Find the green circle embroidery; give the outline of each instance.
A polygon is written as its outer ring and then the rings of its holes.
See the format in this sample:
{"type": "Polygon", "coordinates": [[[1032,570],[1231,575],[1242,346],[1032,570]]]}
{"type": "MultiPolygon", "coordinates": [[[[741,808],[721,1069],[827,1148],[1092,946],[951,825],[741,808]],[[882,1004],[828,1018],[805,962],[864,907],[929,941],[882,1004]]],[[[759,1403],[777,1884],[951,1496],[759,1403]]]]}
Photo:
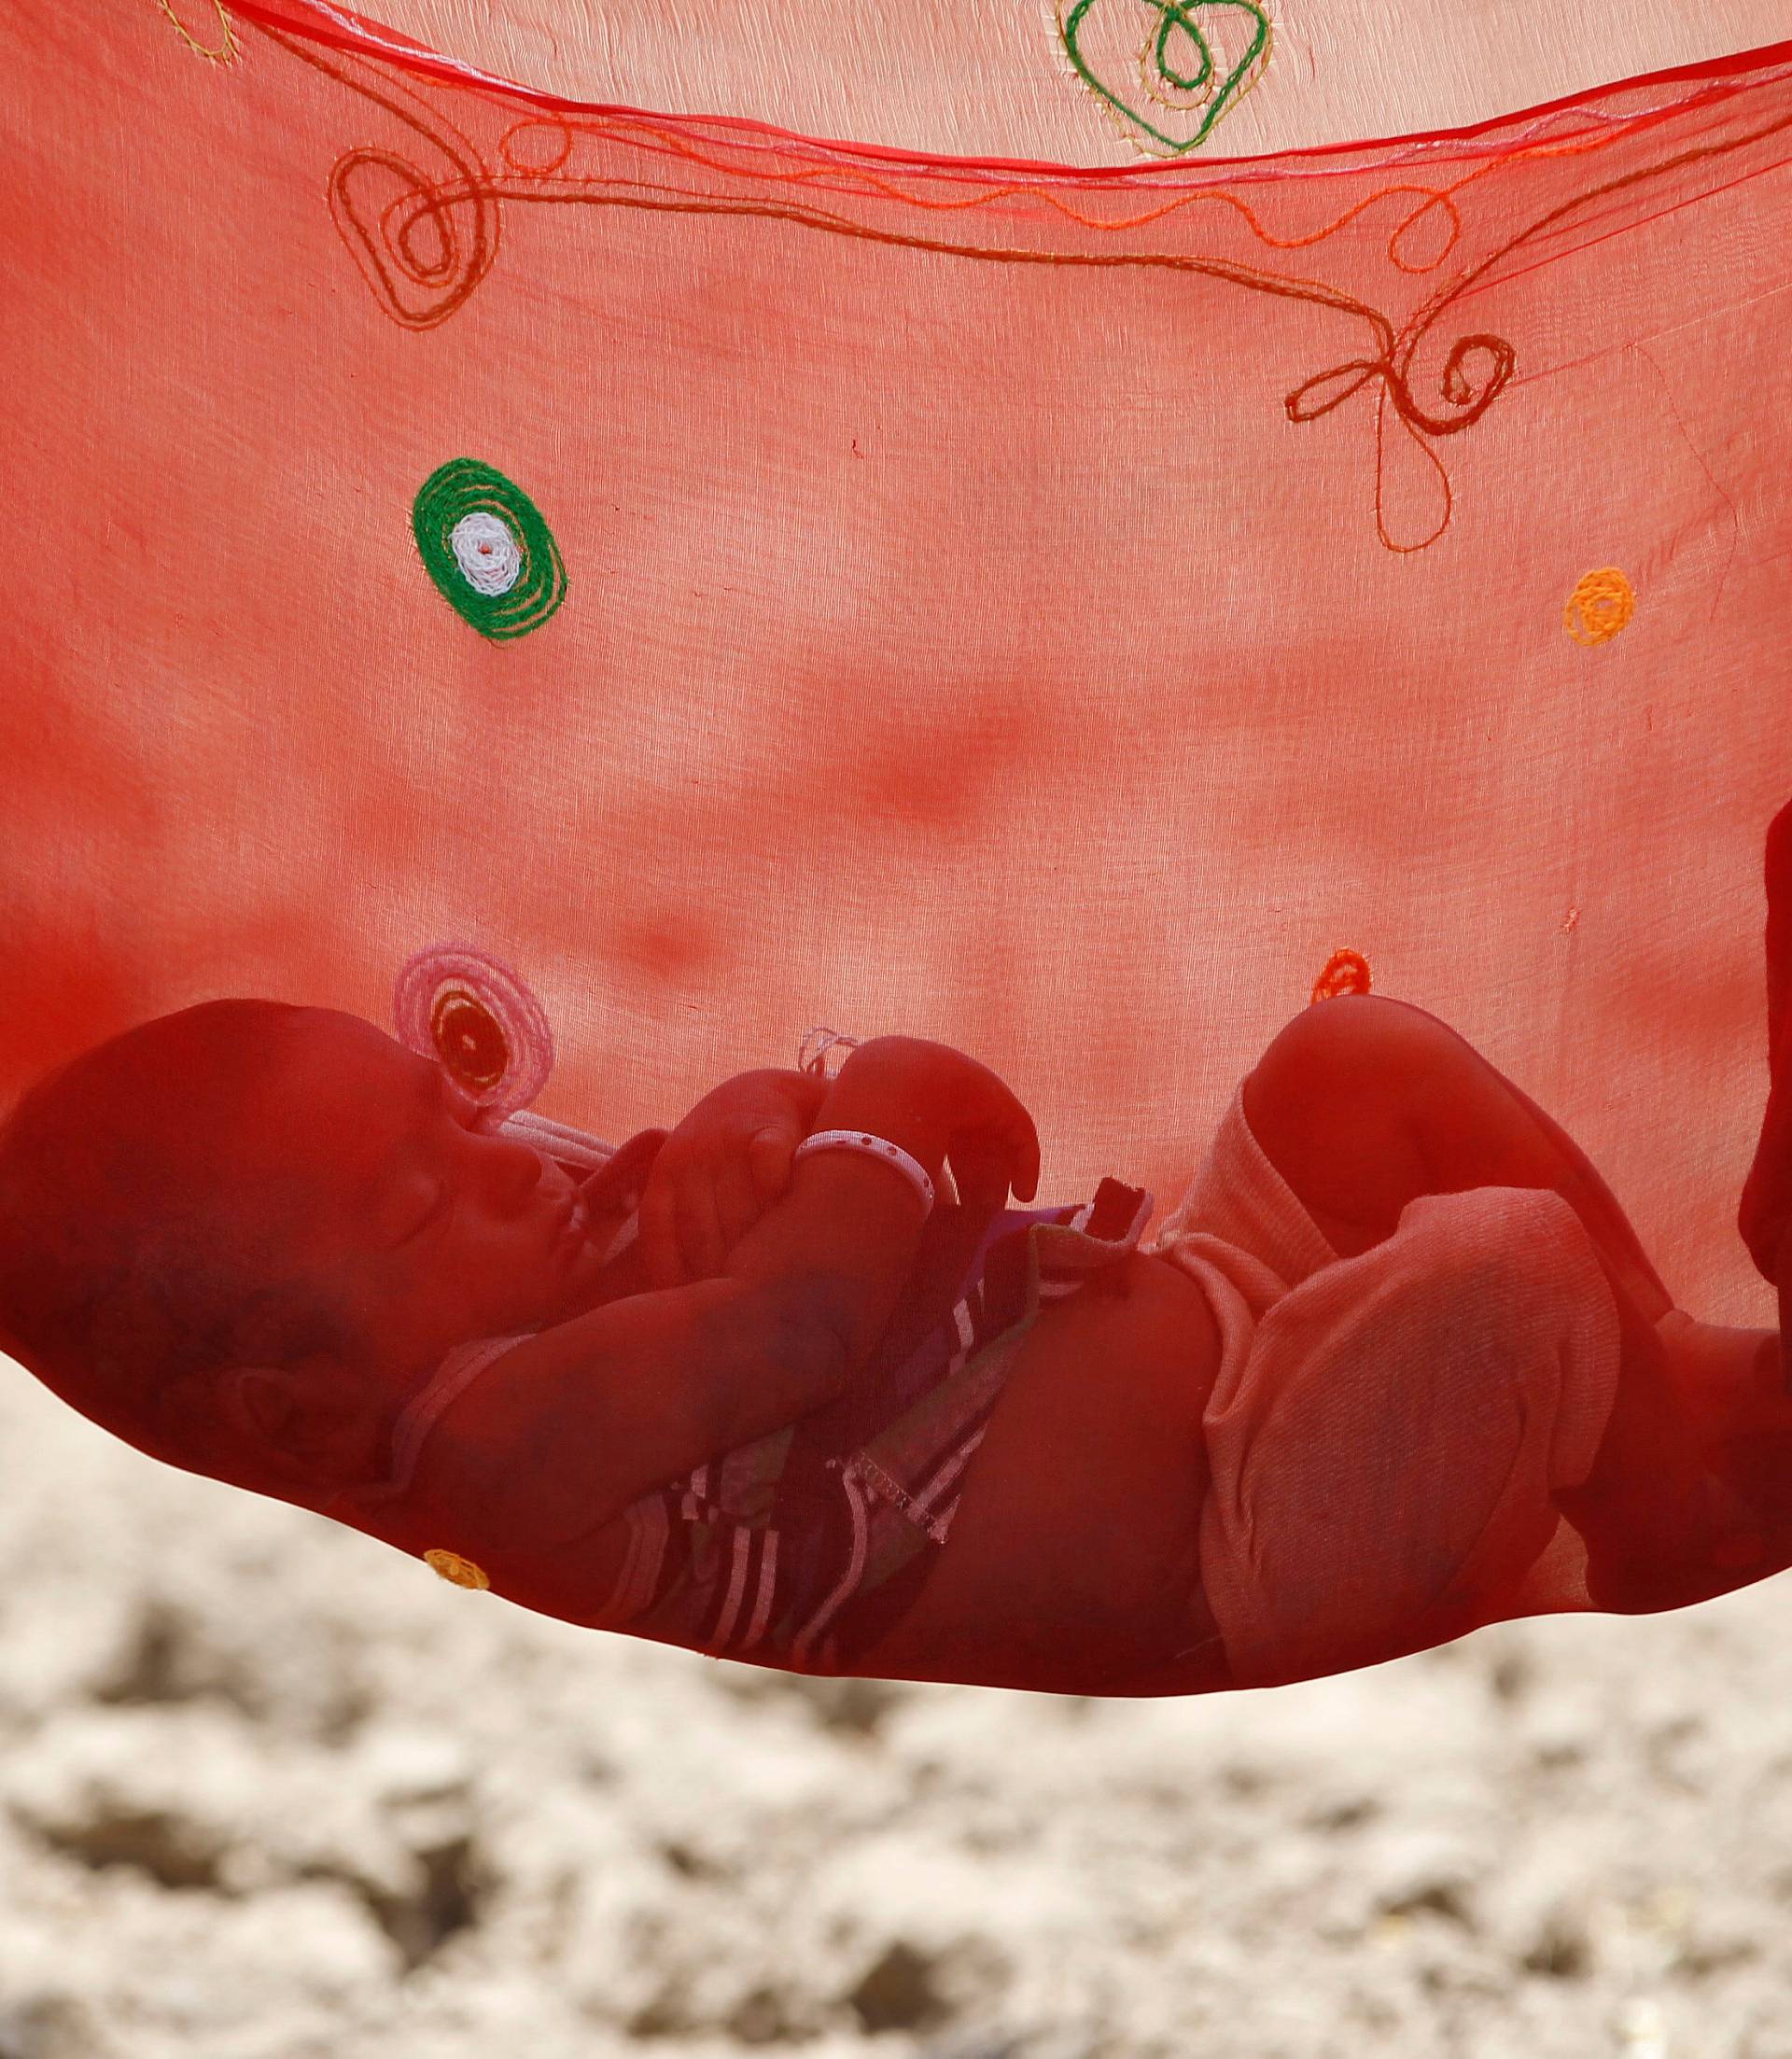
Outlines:
{"type": "Polygon", "coordinates": [[[413,504],[413,527],[423,563],[440,592],[465,620],[491,640],[506,640],[538,628],[562,604],[567,583],[564,566],[552,534],[536,505],[520,487],[490,466],[464,456],[443,464],[425,481],[413,504]]]}

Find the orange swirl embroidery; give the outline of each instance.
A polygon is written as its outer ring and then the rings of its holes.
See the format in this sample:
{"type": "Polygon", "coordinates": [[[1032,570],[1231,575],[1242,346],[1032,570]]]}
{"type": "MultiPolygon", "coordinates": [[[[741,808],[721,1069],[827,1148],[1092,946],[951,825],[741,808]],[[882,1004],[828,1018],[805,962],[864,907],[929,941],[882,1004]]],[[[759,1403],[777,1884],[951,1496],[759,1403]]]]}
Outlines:
{"type": "MultiPolygon", "coordinates": [[[[1371,348],[1313,374],[1282,397],[1288,421],[1304,426],[1330,413],[1370,383],[1377,386],[1375,511],[1378,538],[1391,553],[1421,552],[1446,531],[1454,507],[1449,474],[1428,441],[1471,427],[1512,380],[1518,356],[1510,341],[1484,329],[1455,338],[1435,378],[1440,407],[1421,407],[1414,393],[1413,358],[1454,301],[1491,289],[1498,267],[1523,250],[1535,269],[1572,255],[1560,231],[1594,202],[1705,158],[1728,155],[1792,125],[1791,116],[1591,185],[1544,213],[1439,289],[1397,329],[1391,315],[1337,288],[1222,259],[1161,251],[1099,253],[976,245],[875,228],[825,206],[763,198],[723,201],[640,178],[577,177],[564,171],[579,137],[632,144],[731,177],[882,198],[941,214],[1024,196],[1088,229],[1116,233],[1206,201],[1234,206],[1261,242],[1283,250],[1320,243],[1381,200],[1407,193],[1423,196],[1390,231],[1388,259],[1409,275],[1433,271],[1462,237],[1455,193],[1511,163],[1603,151],[1682,110],[1649,110],[1610,120],[1589,136],[1533,140],[1491,158],[1445,189],[1393,185],[1365,196],[1309,237],[1276,238],[1236,193],[1202,189],[1123,217],[1094,217],[1039,181],[983,179],[975,193],[934,197],[843,159],[787,167],[763,162],[775,145],[730,144],[748,162],[735,163],[662,123],[622,113],[570,119],[532,114],[507,126],[497,147],[511,170],[494,174],[471,142],[414,91],[389,78],[390,64],[357,56],[354,64],[380,79],[377,88],[298,39],[264,25],[265,33],[292,54],[390,111],[448,160],[453,175],[434,182],[396,154],[368,147],[346,152],[331,171],[331,215],[387,315],[408,328],[431,328],[455,313],[490,269],[497,249],[500,200],[629,207],[654,211],[764,216],[838,234],[981,261],[1169,269],[1327,307],[1365,323],[1371,348]],[[1443,512],[1427,536],[1404,543],[1390,535],[1385,521],[1386,424],[1390,407],[1441,480],[1443,512]],[[1449,231],[1435,252],[1414,262],[1402,254],[1404,239],[1436,208],[1449,231]],[[376,167],[399,184],[376,215],[359,201],[360,189],[376,167]],[[521,138],[546,134],[549,149],[522,156],[521,138]],[[416,242],[426,223],[437,241],[432,253],[416,242]],[[454,224],[463,211],[469,223],[464,243],[454,224]],[[400,91],[421,114],[399,105],[400,91]]],[[[946,168],[932,182],[943,186],[973,175],[946,168]]]]}
{"type": "Polygon", "coordinates": [[[497,253],[501,227],[497,197],[477,147],[424,98],[384,68],[357,60],[378,83],[369,83],[294,38],[266,31],[281,48],[387,110],[447,161],[453,175],[438,183],[397,152],[368,146],[346,151],[332,167],[327,192],[332,221],[385,313],[402,327],[418,330],[436,327],[455,313],[489,272],[497,253]],[[389,184],[383,202],[373,196],[382,174],[389,184]],[[436,240],[433,251],[418,241],[425,231],[436,240]],[[456,225],[457,212],[465,215],[465,234],[456,225]]]}

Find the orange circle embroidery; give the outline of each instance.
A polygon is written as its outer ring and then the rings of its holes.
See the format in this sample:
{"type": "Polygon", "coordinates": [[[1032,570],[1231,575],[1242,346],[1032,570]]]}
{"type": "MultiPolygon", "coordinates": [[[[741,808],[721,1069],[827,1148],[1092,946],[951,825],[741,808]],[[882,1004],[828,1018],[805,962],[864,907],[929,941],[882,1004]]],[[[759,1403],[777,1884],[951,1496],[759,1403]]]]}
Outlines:
{"type": "Polygon", "coordinates": [[[1370,990],[1370,973],[1367,960],[1363,955],[1351,949],[1342,948],[1332,954],[1312,989],[1309,1001],[1313,1003],[1348,994],[1367,994],[1370,990]]]}
{"type": "Polygon", "coordinates": [[[1563,626],[1575,640],[1588,646],[1602,644],[1615,637],[1631,621],[1636,606],[1634,590],[1625,574],[1618,568],[1608,567],[1586,573],[1576,583],[1563,612],[1563,626]]]}
{"type": "Polygon", "coordinates": [[[424,1560],[439,1576],[459,1587],[476,1590],[489,1590],[489,1578],[483,1569],[473,1562],[451,1550],[433,1548],[423,1554],[424,1560]]]}
{"type": "Polygon", "coordinates": [[[448,1071],[476,1092],[484,1093],[500,1084],[511,1058],[500,1024],[481,1000],[463,989],[448,987],[438,993],[429,1015],[432,1042],[448,1071]]]}

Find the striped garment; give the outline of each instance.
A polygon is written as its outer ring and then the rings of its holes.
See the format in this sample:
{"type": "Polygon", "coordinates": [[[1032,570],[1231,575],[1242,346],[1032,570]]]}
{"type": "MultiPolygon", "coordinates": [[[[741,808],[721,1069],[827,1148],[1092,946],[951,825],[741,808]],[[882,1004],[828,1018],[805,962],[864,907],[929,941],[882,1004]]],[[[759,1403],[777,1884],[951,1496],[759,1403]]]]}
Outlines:
{"type": "Polygon", "coordinates": [[[1041,1306],[1074,1294],[1091,1275],[1132,1253],[1154,1207],[1150,1193],[1104,1178],[1090,1202],[995,1213],[982,1228],[958,1206],[939,1205],[929,1219],[902,1307],[847,1396],[777,1432],[723,1454],[630,1506],[628,1553],[612,1593],[593,1617],[606,1627],[708,1653],[819,1673],[849,1670],[857,1656],[888,1632],[915,1600],[950,1531],[966,1468],[982,1439],[1016,1353],[1041,1306]]]}

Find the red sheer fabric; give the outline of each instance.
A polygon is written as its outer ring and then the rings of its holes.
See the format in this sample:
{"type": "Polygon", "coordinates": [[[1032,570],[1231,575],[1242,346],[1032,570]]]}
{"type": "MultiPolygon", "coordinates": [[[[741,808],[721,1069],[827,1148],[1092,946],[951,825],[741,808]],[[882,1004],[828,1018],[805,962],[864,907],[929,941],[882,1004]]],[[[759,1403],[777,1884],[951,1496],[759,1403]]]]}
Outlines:
{"type": "Polygon", "coordinates": [[[29,1369],[146,1450],[339,1514],[534,1606],[760,1660],[1128,1692],[1250,1684],[1366,1661],[1527,1609],[1665,1606],[1774,1569],[1778,1375],[1757,1380],[1783,1221],[1762,951],[1767,825],[1792,791],[1780,658],[1792,622],[1782,362],[1792,43],[1635,80],[1466,130],[1364,146],[1085,169],[815,141],[748,120],[585,105],[502,84],[315,0],[171,12],[145,4],[0,23],[13,151],[5,377],[28,576],[13,581],[0,752],[13,1002],[0,1016],[0,1104],[139,1025],[163,1025],[37,1097],[0,1154],[6,1338],[29,1369]],[[528,1239],[581,1196],[582,1267],[635,1254],[593,1401],[528,1239]],[[460,1178],[493,1212],[503,1290],[372,1266],[460,1178]],[[924,1225],[913,1184],[847,1149],[789,1156],[809,1128],[877,1126],[940,1190],[924,1225]],[[440,1070],[455,1173],[410,1162],[398,1104],[440,1070]],[[369,1502],[409,1423],[420,1501],[369,1502]],[[240,1251],[183,1301],[239,1192],[240,1251]],[[265,1371],[226,1403],[181,1372],[265,1371]],[[345,1212],[331,1240],[305,1198],[322,1179],[345,1212]],[[201,1012],[244,996],[331,1015],[201,1012]],[[817,1055],[817,1025],[884,1046],[817,1055]]]}

